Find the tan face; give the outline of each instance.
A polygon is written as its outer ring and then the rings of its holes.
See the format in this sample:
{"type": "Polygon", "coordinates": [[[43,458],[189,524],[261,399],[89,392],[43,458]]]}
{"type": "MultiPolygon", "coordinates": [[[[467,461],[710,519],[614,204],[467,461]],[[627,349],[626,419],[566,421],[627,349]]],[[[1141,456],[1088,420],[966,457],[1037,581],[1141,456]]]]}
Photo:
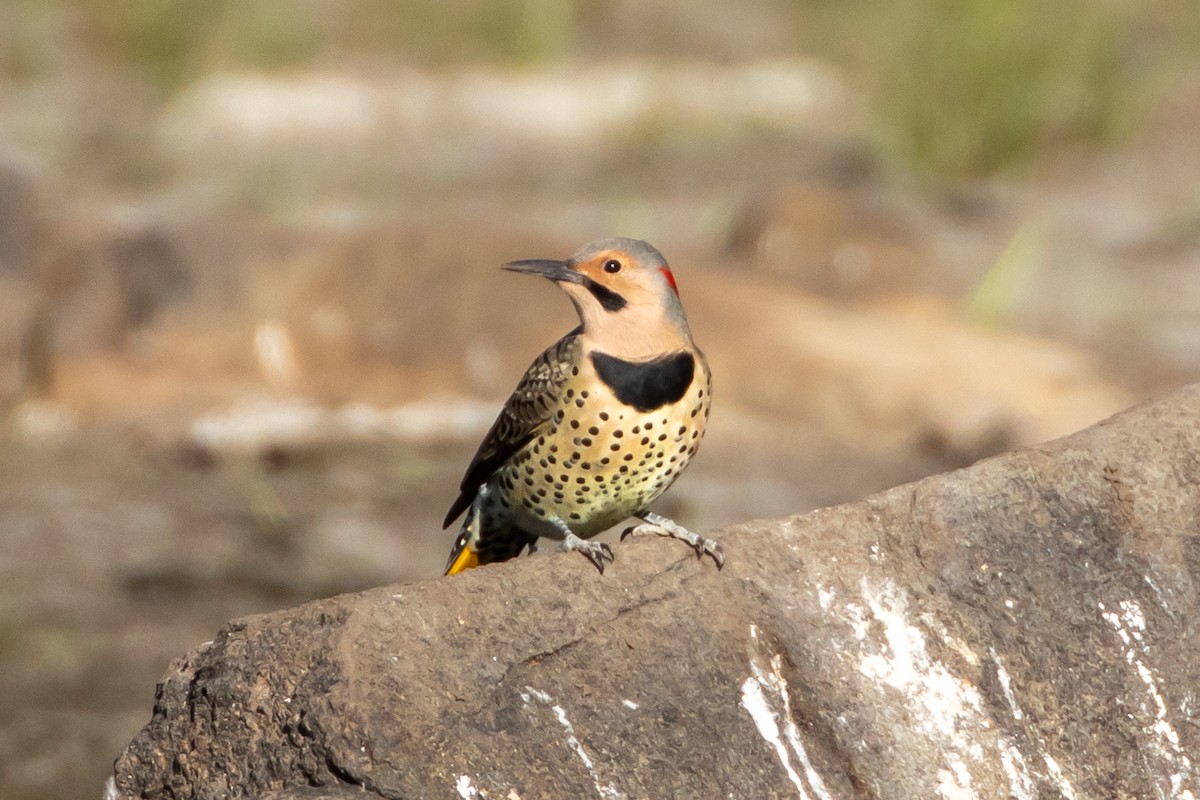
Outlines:
{"type": "Polygon", "coordinates": [[[554,281],[569,295],[580,316],[586,345],[616,356],[639,358],[670,352],[690,345],[690,334],[672,275],[660,253],[645,243],[627,239],[610,239],[588,245],[569,260],[532,260],[509,262],[505,269],[544,276],[554,281]]]}
{"type": "Polygon", "coordinates": [[[577,302],[585,305],[598,304],[602,310],[616,314],[641,307],[659,308],[677,299],[673,276],[665,265],[647,265],[625,250],[611,249],[596,254],[582,261],[571,263],[571,269],[583,278],[577,282],[562,282],[562,286],[577,302]]]}
{"type": "Polygon", "coordinates": [[[596,349],[615,356],[637,359],[653,356],[688,346],[690,335],[669,268],[664,264],[643,262],[627,251],[611,248],[581,261],[571,263],[571,269],[581,277],[574,281],[563,281],[559,284],[574,302],[584,326],[585,340],[596,349]]]}

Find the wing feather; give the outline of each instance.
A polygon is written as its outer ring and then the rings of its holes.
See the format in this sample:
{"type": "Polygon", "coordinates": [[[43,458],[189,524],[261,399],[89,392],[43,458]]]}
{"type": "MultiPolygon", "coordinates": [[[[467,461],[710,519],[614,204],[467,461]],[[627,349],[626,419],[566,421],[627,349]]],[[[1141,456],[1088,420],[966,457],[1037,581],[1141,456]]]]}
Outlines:
{"type": "Polygon", "coordinates": [[[460,484],[460,494],[447,513],[443,526],[448,527],[473,501],[480,487],[507,461],[524,447],[552,417],[563,387],[571,375],[571,367],[578,360],[580,328],[576,328],[545,350],[527,370],[481,443],[460,484]]]}

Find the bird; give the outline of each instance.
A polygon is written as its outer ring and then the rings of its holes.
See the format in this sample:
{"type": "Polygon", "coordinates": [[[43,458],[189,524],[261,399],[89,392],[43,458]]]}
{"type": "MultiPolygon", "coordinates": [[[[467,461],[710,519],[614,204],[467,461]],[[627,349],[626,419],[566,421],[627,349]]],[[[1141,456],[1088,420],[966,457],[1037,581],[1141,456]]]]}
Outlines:
{"type": "Polygon", "coordinates": [[[505,270],[547,278],[563,289],[573,304],[581,323],[541,353],[527,370],[482,441],[461,482],[459,494],[446,515],[444,529],[466,512],[444,572],[449,575],[537,550],[540,537],[558,540],[560,549],[581,552],[601,573],[614,558],[611,547],[588,539],[633,516],[643,523],[625,530],[621,536],[655,534],[680,539],[721,568],[726,558],[720,545],[647,508],[677,479],[696,453],[708,423],[713,385],[707,359],[694,344],[674,277],[664,256],[646,241],[615,236],[586,244],[568,259],[523,259],[502,265],[505,270]]]}

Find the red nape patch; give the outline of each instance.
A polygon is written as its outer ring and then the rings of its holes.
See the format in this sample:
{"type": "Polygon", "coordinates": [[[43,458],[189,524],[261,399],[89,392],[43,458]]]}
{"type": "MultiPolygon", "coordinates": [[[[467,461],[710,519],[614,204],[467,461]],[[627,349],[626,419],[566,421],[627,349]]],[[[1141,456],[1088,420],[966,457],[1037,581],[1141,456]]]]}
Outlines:
{"type": "Polygon", "coordinates": [[[664,276],[673,291],[678,295],[678,290],[677,285],[672,273],[668,267],[664,266],[659,268],[659,270],[664,276]]]}

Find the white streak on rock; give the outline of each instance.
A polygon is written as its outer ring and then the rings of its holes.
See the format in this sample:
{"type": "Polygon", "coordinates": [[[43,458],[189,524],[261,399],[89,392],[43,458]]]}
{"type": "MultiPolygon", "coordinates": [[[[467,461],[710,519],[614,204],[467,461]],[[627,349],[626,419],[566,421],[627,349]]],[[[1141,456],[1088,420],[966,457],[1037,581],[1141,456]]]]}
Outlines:
{"type": "Polygon", "coordinates": [[[456,783],[456,789],[459,795],[462,800],[474,800],[480,797],[478,790],[475,788],[469,776],[465,775],[460,775],[456,783]]]}
{"type": "Polygon", "coordinates": [[[1187,785],[1194,783],[1192,761],[1181,747],[1178,733],[1172,723],[1167,705],[1162,693],[1159,680],[1151,664],[1149,643],[1145,640],[1146,621],[1140,605],[1135,600],[1123,600],[1118,603],[1118,610],[1109,610],[1102,601],[1097,604],[1103,618],[1113,629],[1123,646],[1124,659],[1133,669],[1139,680],[1145,687],[1148,699],[1140,703],[1142,715],[1153,719],[1143,726],[1168,782],[1168,787],[1159,787],[1160,795],[1175,800],[1195,800],[1194,792],[1187,785]]]}
{"type": "Polygon", "coordinates": [[[1072,785],[1063,772],[1056,760],[1050,754],[1043,754],[1043,759],[1053,780],[1057,783],[1060,792],[1066,800],[1077,800],[1077,796],[1072,785]]]}
{"type": "MultiPolygon", "coordinates": [[[[1003,769],[1008,777],[1012,794],[1020,800],[1032,799],[1034,795],[1034,782],[1024,758],[1018,748],[1006,738],[1002,737],[999,747],[999,752],[1003,769]]],[[[1068,800],[1075,796],[1073,787],[1054,758],[1046,752],[1046,743],[1035,727],[1027,730],[1050,772],[1050,777],[1058,786],[1061,794],[1068,800]]],[[[998,654],[994,649],[990,649],[989,653],[996,667],[998,679],[1014,720],[1022,721],[1025,715],[1018,702],[1012,686],[1011,676],[1003,665],[998,654]]]]}
{"type": "Polygon", "coordinates": [[[1023,756],[1017,747],[1009,741],[1002,740],[999,749],[1001,764],[1008,779],[1012,796],[1019,800],[1034,800],[1035,784],[1023,756]]]}
{"type": "Polygon", "coordinates": [[[908,623],[906,616],[907,604],[902,594],[889,581],[877,590],[864,580],[862,586],[864,597],[873,616],[882,625],[886,649],[882,652],[865,656],[860,663],[860,671],[863,675],[905,693],[922,729],[927,732],[936,732],[952,740],[962,739],[962,722],[981,719],[982,702],[978,691],[974,685],[953,675],[944,664],[934,661],[927,652],[925,637],[920,629],[908,623]]]}
{"type": "Polygon", "coordinates": [[[752,675],[743,682],[741,704],[751,716],[760,734],[774,749],[789,778],[796,787],[801,800],[809,800],[809,789],[821,800],[832,800],[823,781],[810,760],[792,715],[789,687],[782,674],[782,657],[777,653],[771,656],[768,668],[758,654],[760,643],[757,626],[751,624],[750,635],[754,652],[750,661],[752,675]],[[805,773],[803,779],[792,766],[792,753],[805,773]],[[780,719],[783,726],[781,739],[780,719]]]}
{"type": "Polygon", "coordinates": [[[920,621],[937,633],[940,639],[962,657],[971,666],[979,666],[980,660],[977,654],[967,643],[951,634],[944,624],[932,613],[921,614],[920,621]]]}
{"type": "Polygon", "coordinates": [[[952,769],[942,768],[937,773],[938,783],[937,788],[939,796],[945,800],[975,800],[976,796],[970,785],[970,775],[961,761],[956,758],[952,760],[952,769]]]}
{"type": "Polygon", "coordinates": [[[743,683],[741,705],[750,714],[760,735],[775,751],[777,756],[789,778],[796,788],[801,800],[809,800],[809,796],[799,775],[791,765],[788,751],[781,740],[780,733],[774,714],[766,700],[761,684],[753,677],[747,677],[743,683]]]}
{"type": "Polygon", "coordinates": [[[574,750],[582,762],[589,772],[594,772],[594,765],[587,753],[579,741],[569,720],[563,708],[559,705],[554,705],[552,709],[559,723],[564,729],[568,736],[567,743],[570,748],[574,750]]]}
{"type": "Polygon", "coordinates": [[[1165,612],[1174,620],[1174,615],[1168,603],[1165,595],[1162,590],[1149,575],[1144,575],[1143,580],[1153,591],[1158,602],[1165,612]]]}
{"type": "Polygon", "coordinates": [[[847,621],[850,626],[855,639],[859,641],[864,641],[870,633],[870,623],[867,617],[866,610],[860,605],[853,603],[847,603],[845,608],[847,613],[847,621]]]}
{"type": "Polygon", "coordinates": [[[1001,662],[999,657],[995,650],[991,648],[990,655],[995,665],[999,682],[1013,718],[1018,721],[1022,720],[1024,716],[1023,712],[1018,703],[1012,688],[1011,677],[1001,662]]]}
{"type": "Polygon", "coordinates": [[[591,776],[599,798],[603,800],[623,800],[624,796],[613,784],[603,782],[595,767],[594,763],[576,734],[564,708],[560,705],[555,703],[553,697],[547,693],[529,686],[519,694],[527,706],[532,699],[550,707],[557,721],[567,735],[566,744],[574,752],[591,776]]]}
{"type": "Polygon", "coordinates": [[[531,702],[531,697],[546,705],[552,705],[553,699],[548,693],[526,685],[525,691],[520,693],[521,698],[527,704],[531,702]]]}
{"type": "MultiPolygon", "coordinates": [[[[909,621],[907,596],[891,580],[874,587],[865,577],[860,587],[871,619],[867,620],[859,607],[850,604],[848,621],[856,636],[869,648],[877,650],[863,654],[858,668],[861,674],[881,685],[900,692],[917,730],[940,741],[943,767],[937,774],[938,795],[948,800],[964,800],[977,797],[966,761],[984,761],[984,752],[975,741],[974,731],[986,731],[992,726],[991,719],[984,713],[981,695],[972,683],[953,674],[946,665],[930,656],[924,631],[909,621]],[[879,636],[859,637],[862,629],[881,633],[883,647],[875,647],[872,642],[879,636]]],[[[952,646],[950,633],[929,614],[921,620],[952,646]]],[[[962,656],[970,663],[978,660],[971,648],[961,645],[971,657],[962,656]]]]}

